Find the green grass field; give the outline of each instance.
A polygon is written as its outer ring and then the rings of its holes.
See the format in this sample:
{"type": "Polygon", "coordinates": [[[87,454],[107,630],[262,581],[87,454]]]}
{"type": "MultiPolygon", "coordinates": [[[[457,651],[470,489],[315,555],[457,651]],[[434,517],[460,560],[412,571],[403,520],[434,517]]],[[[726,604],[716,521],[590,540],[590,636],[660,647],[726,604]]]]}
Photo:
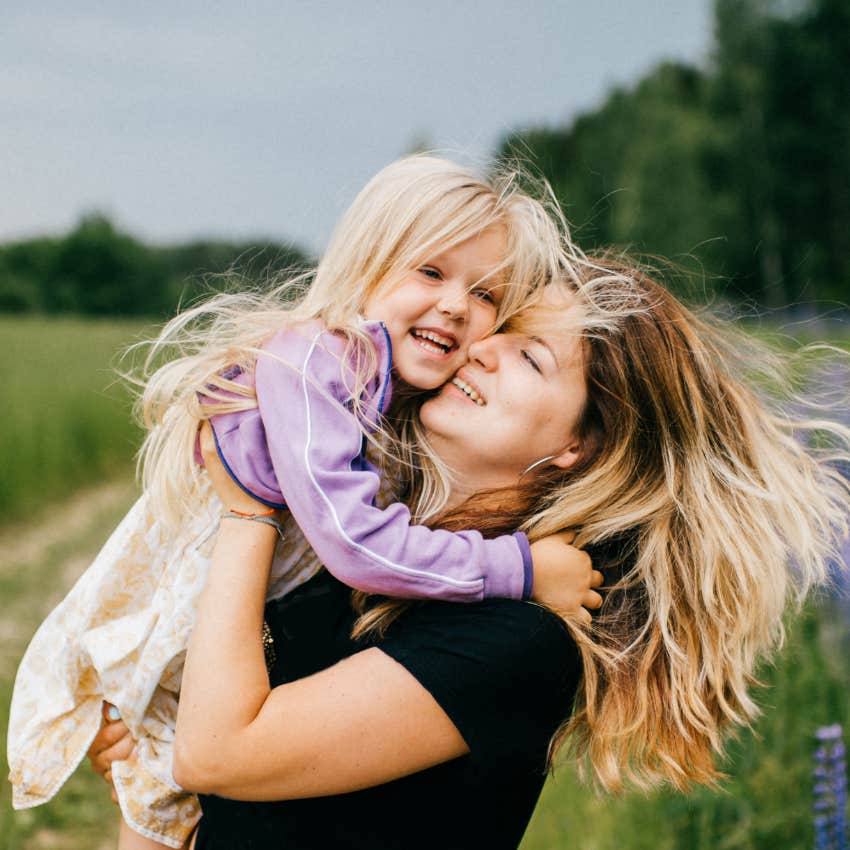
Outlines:
{"type": "Polygon", "coordinates": [[[0,338],[3,354],[0,364],[3,415],[0,421],[0,455],[3,469],[0,484],[0,525],[25,517],[50,502],[59,502],[81,486],[130,471],[139,435],[130,418],[130,394],[112,369],[120,352],[139,337],[145,326],[138,322],[123,322],[0,316],[0,338]]]}
{"type": "MultiPolygon", "coordinates": [[[[135,323],[0,318],[0,336],[6,356],[0,370],[6,414],[0,422],[0,445],[5,469],[0,483],[0,600],[0,720],[4,742],[15,665],[39,622],[79,574],[134,497],[129,480],[138,434],[129,421],[128,395],[116,382],[110,369],[115,353],[133,341],[143,328],[135,323]],[[38,545],[20,547],[20,539],[28,533],[38,545]],[[97,483],[111,479],[120,482],[107,492],[97,483]]],[[[847,610],[825,601],[791,624],[790,639],[776,666],[762,671],[769,686],[758,693],[764,714],[754,731],[745,731],[730,746],[725,768],[729,778],[718,791],[700,790],[686,796],[665,792],[599,798],[577,782],[574,766],[564,763],[548,784],[523,845],[523,850],[574,848],[585,850],[708,850],[751,850],[812,847],[812,735],[817,726],[838,722],[850,733],[850,646],[847,610]]],[[[116,814],[101,783],[84,764],[51,804],[13,814],[8,783],[0,791],[0,850],[97,850],[115,845],[116,814]]]]}

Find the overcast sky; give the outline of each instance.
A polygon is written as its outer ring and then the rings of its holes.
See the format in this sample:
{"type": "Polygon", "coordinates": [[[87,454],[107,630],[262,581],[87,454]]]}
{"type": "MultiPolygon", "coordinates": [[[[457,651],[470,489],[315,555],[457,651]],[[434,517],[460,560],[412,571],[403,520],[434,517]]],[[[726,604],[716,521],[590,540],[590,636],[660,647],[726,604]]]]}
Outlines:
{"type": "Polygon", "coordinates": [[[507,131],[532,125],[559,125],[600,102],[611,85],[629,84],[665,57],[704,63],[711,38],[710,0],[432,0],[423,3],[358,0],[250,2],[112,2],[3,0],[0,23],[0,240],[68,229],[85,211],[102,210],[131,232],[151,241],[172,242],[195,236],[286,238],[319,252],[338,217],[370,175],[421,141],[466,159],[484,160],[507,131]]]}

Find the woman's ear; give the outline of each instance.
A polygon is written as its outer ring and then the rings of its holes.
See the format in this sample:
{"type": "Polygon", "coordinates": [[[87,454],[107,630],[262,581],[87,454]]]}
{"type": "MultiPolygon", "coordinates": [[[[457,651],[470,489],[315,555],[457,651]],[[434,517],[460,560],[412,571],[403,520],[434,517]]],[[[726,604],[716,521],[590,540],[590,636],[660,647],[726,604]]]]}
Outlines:
{"type": "Polygon", "coordinates": [[[581,443],[577,438],[570,441],[567,447],[559,454],[552,458],[550,464],[562,469],[568,469],[578,461],[581,451],[581,443]]]}

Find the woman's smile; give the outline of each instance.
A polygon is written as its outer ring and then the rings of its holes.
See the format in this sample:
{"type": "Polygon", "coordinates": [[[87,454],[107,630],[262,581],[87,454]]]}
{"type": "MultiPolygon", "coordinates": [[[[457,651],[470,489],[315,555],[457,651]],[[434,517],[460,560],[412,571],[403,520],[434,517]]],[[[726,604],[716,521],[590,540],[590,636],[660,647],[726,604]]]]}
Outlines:
{"type": "MultiPolygon", "coordinates": [[[[501,487],[513,485],[528,468],[545,456],[554,466],[567,467],[576,459],[578,450],[577,429],[587,397],[583,350],[579,336],[568,334],[537,334],[512,332],[494,335],[469,345],[469,362],[433,397],[422,405],[421,417],[434,447],[461,480],[482,482],[478,486],[501,487]]],[[[569,319],[576,307],[551,298],[546,310],[569,319]]]]}
{"type": "Polygon", "coordinates": [[[478,384],[476,384],[468,373],[461,370],[445,387],[454,394],[459,395],[455,390],[460,390],[459,396],[467,400],[474,402],[477,406],[482,407],[486,405],[486,400],[478,384]]]}

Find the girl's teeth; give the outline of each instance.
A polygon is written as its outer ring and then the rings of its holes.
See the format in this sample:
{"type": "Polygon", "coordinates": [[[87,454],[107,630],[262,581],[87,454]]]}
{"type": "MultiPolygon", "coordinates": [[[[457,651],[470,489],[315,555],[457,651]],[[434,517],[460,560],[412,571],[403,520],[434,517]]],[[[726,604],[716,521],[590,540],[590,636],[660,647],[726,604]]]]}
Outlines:
{"type": "Polygon", "coordinates": [[[450,340],[435,333],[426,331],[417,331],[419,330],[413,332],[416,337],[421,340],[429,340],[446,349],[451,348],[453,344],[450,340]]]}
{"type": "Polygon", "coordinates": [[[429,343],[426,339],[420,337],[419,342],[422,347],[434,353],[444,354],[446,350],[438,345],[429,343]]]}

